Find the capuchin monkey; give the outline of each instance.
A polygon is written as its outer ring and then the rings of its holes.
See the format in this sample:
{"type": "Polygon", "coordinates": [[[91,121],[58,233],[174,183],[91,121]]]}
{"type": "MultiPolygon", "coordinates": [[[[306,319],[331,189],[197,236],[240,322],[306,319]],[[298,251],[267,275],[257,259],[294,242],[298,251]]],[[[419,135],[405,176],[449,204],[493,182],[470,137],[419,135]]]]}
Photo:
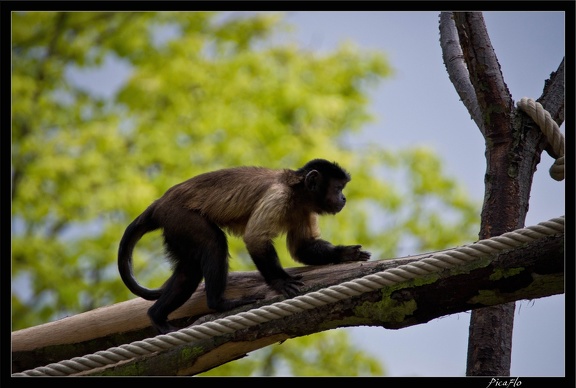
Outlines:
{"type": "Polygon", "coordinates": [[[314,159],[298,170],[283,169],[277,170],[259,167],[238,167],[204,173],[172,187],[160,198],[154,202],[128,226],[121,240],[118,255],[118,265],[121,278],[131,292],[147,300],[157,300],[147,312],[153,325],[160,333],[167,333],[178,329],[167,322],[169,314],[186,302],[204,277],[208,307],[219,312],[227,311],[238,306],[255,302],[253,298],[225,299],[223,295],[227,284],[228,264],[228,248],[226,236],[222,229],[242,238],[253,261],[266,282],[271,288],[287,297],[298,295],[301,276],[291,276],[281,267],[272,239],[286,232],[288,250],[295,261],[310,265],[369,260],[371,253],[361,250],[361,245],[334,245],[320,238],[318,215],[339,213],[347,201],[342,191],[351,178],[349,174],[337,164],[321,159],[314,159]],[[167,253],[173,264],[173,274],[160,289],[148,289],[137,283],[132,272],[132,253],[135,246],[145,233],[162,228],[167,253]]]}

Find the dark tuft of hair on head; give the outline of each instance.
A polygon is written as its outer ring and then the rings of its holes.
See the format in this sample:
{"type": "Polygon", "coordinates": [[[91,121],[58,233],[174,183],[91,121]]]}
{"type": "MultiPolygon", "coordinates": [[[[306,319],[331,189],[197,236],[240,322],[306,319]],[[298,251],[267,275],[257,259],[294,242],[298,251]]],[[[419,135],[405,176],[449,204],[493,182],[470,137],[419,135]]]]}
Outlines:
{"type": "Polygon", "coordinates": [[[305,174],[313,170],[319,171],[322,175],[331,177],[337,179],[350,180],[351,178],[349,173],[341,167],[335,162],[330,162],[324,159],[315,159],[308,162],[308,163],[298,170],[299,173],[305,174]]]}

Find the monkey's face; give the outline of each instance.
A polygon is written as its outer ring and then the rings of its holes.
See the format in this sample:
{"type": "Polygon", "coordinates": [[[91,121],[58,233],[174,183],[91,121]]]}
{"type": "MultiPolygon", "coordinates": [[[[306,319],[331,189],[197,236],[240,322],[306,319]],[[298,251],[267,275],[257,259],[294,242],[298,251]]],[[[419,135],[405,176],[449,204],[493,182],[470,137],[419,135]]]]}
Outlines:
{"type": "Polygon", "coordinates": [[[342,192],[347,182],[342,180],[331,179],[326,189],[324,199],[323,210],[330,214],[335,214],[341,211],[345,205],[346,201],[346,198],[342,192]]]}

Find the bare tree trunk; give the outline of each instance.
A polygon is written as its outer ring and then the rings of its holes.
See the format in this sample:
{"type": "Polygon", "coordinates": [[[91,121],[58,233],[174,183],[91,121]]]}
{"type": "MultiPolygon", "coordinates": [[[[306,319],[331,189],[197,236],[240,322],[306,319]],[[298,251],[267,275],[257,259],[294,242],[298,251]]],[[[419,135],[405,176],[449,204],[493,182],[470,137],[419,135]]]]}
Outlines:
{"type": "MultiPolygon", "coordinates": [[[[504,81],[497,58],[491,45],[482,15],[478,12],[459,12],[452,15],[444,12],[441,16],[441,41],[446,65],[452,81],[470,113],[477,123],[486,141],[487,168],[485,178],[485,194],[479,235],[480,239],[493,237],[524,226],[533,176],[542,151],[547,143],[541,132],[532,121],[516,113],[511,95],[504,81]],[[461,53],[454,45],[454,21],[461,53]],[[469,83],[462,77],[463,69],[467,69],[469,83]],[[470,83],[476,96],[470,98],[470,83]],[[463,59],[462,63],[455,61],[460,55],[463,59]]],[[[515,303],[509,303],[472,311],[469,336],[467,376],[486,375],[509,376],[510,372],[513,327],[515,303]]],[[[556,121],[563,121],[563,77],[564,61],[546,85],[541,102],[556,121]]]]}

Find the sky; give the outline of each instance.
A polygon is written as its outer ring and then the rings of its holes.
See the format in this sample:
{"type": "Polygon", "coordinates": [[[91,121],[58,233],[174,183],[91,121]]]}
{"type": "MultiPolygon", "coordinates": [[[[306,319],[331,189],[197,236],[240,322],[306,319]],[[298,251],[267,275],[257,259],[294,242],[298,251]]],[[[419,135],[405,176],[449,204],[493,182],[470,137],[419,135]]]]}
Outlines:
{"type": "MultiPolygon", "coordinates": [[[[445,172],[464,186],[471,197],[481,203],[484,194],[485,152],[484,139],[459,98],[446,73],[439,43],[438,12],[392,12],[388,11],[352,12],[323,12],[301,11],[287,13],[285,20],[295,28],[290,36],[306,49],[326,51],[335,49],[340,42],[350,41],[362,49],[379,51],[386,56],[395,72],[370,92],[370,111],[376,118],[354,141],[358,143],[378,142],[395,149],[423,144],[435,150],[442,160],[445,172]]],[[[348,331],[357,346],[379,359],[385,368],[387,376],[445,376],[456,377],[465,375],[470,313],[466,312],[438,318],[427,323],[398,330],[370,327],[339,329],[348,331]]],[[[488,32],[500,64],[504,79],[515,102],[524,97],[536,99],[542,94],[544,82],[558,67],[564,55],[564,14],[560,12],[484,12],[488,32]]],[[[565,298],[563,294],[529,301],[525,300],[516,303],[513,337],[511,376],[565,376],[565,298]]],[[[565,214],[564,181],[558,182],[549,177],[548,169],[554,161],[544,152],[534,178],[526,224],[530,226],[565,214]]],[[[70,75],[78,82],[107,93],[116,89],[129,73],[117,63],[107,63],[102,72],[90,75],[78,72],[70,75]]]]}

